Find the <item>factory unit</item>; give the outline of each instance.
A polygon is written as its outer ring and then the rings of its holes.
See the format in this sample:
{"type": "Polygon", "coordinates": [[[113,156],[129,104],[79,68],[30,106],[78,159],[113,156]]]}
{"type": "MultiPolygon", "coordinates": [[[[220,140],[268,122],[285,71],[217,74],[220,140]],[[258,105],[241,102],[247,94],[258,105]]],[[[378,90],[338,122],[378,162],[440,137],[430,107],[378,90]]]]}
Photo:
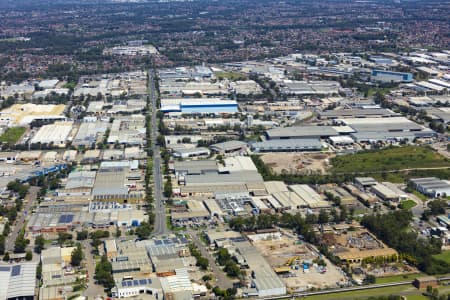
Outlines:
{"type": "Polygon", "coordinates": [[[330,110],[324,111],[319,113],[319,119],[330,119],[351,118],[356,118],[379,117],[377,118],[390,117],[399,116],[399,114],[394,112],[389,109],[381,108],[356,108],[352,109],[342,109],[330,110]]]}
{"type": "Polygon", "coordinates": [[[82,146],[86,148],[90,147],[101,141],[106,131],[110,124],[106,122],[96,121],[98,122],[83,122],[80,126],[77,133],[72,141],[72,145],[76,147],[82,146]]]}
{"type": "Polygon", "coordinates": [[[285,285],[272,269],[271,267],[254,246],[244,239],[239,241],[234,241],[233,244],[236,248],[238,253],[243,257],[245,263],[251,271],[251,285],[243,291],[244,296],[252,296],[265,297],[285,295],[287,291],[285,285]]]}
{"type": "Polygon", "coordinates": [[[291,127],[285,127],[270,129],[265,132],[266,138],[269,140],[296,139],[324,139],[328,138],[332,136],[338,136],[339,133],[334,126],[293,126],[291,127]]]}
{"type": "Polygon", "coordinates": [[[183,114],[230,114],[238,112],[238,103],[234,100],[223,100],[219,98],[199,98],[195,99],[184,98],[180,99],[161,99],[161,111],[165,113],[171,113],[172,115],[183,114]]]}
{"type": "Polygon", "coordinates": [[[304,184],[298,184],[294,185],[291,185],[287,187],[296,194],[303,200],[307,207],[312,208],[310,209],[319,208],[324,208],[329,207],[331,206],[329,202],[324,200],[323,197],[308,185],[304,184]]]}
{"type": "Polygon", "coordinates": [[[35,299],[35,286],[36,278],[37,262],[18,263],[10,264],[4,263],[0,264],[0,299],[17,299],[30,300],[35,299]]]}
{"type": "Polygon", "coordinates": [[[69,139],[73,124],[72,122],[56,122],[53,124],[45,125],[40,128],[38,132],[34,135],[30,142],[32,144],[49,144],[60,147],[64,147],[69,139]]]}
{"type": "Polygon", "coordinates": [[[411,82],[413,81],[413,77],[412,73],[397,72],[382,70],[372,70],[371,76],[371,80],[373,81],[390,82],[400,83],[401,82],[406,83],[411,82]]]}
{"type": "Polygon", "coordinates": [[[435,198],[446,197],[450,195],[450,183],[445,180],[441,180],[435,177],[430,177],[426,178],[418,178],[410,179],[410,181],[415,188],[420,192],[430,197],[435,198]]]}
{"type": "Polygon", "coordinates": [[[254,152],[299,152],[316,151],[320,151],[325,148],[323,143],[318,139],[308,139],[282,139],[268,140],[261,142],[250,143],[250,149],[254,152]]]}
{"type": "Polygon", "coordinates": [[[399,201],[400,197],[397,193],[385,185],[380,183],[377,183],[377,184],[371,187],[371,191],[381,199],[384,201],[391,201],[395,202],[399,201]]]}

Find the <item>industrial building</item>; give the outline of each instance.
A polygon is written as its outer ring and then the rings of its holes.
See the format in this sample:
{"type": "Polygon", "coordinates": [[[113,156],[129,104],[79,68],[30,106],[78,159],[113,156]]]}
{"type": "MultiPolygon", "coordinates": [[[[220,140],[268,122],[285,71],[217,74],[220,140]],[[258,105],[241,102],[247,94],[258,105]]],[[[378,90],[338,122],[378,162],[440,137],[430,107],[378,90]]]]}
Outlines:
{"type": "Polygon", "coordinates": [[[247,143],[240,141],[225,141],[227,142],[217,143],[209,146],[209,147],[213,152],[221,154],[226,154],[236,152],[246,151],[245,150],[247,146],[247,143]]]}
{"type": "Polygon", "coordinates": [[[234,100],[225,100],[218,98],[199,98],[195,99],[189,98],[183,98],[179,99],[161,99],[161,111],[165,113],[192,114],[230,114],[238,112],[238,103],[234,100]]]}
{"type": "Polygon", "coordinates": [[[56,122],[53,124],[45,125],[40,128],[38,132],[34,135],[30,142],[32,144],[50,144],[54,146],[60,147],[64,147],[69,139],[73,124],[72,122],[56,122]]]}
{"type": "Polygon", "coordinates": [[[40,104],[40,105],[29,103],[24,104],[15,104],[10,107],[5,109],[0,112],[0,124],[2,124],[10,127],[19,126],[26,126],[30,124],[34,121],[51,122],[58,121],[65,121],[66,119],[65,115],[63,114],[65,109],[65,105],[55,105],[51,104],[47,105],[40,104]]]}
{"type": "Polygon", "coordinates": [[[323,197],[308,185],[304,184],[298,184],[294,185],[291,185],[287,187],[291,190],[301,198],[304,202],[306,206],[312,209],[317,208],[322,208],[329,207],[331,206],[329,202],[324,200],[323,197]]]}
{"type": "Polygon", "coordinates": [[[425,178],[418,178],[410,179],[410,181],[417,190],[422,193],[430,197],[435,198],[446,197],[450,195],[450,183],[445,180],[441,180],[435,177],[429,177],[425,178]]]}
{"type": "Polygon", "coordinates": [[[413,74],[411,73],[397,72],[381,70],[373,70],[371,74],[371,80],[373,81],[388,82],[394,82],[396,83],[403,82],[405,83],[414,81],[413,80],[413,74]]]}
{"type": "Polygon", "coordinates": [[[320,151],[324,148],[324,144],[317,139],[308,139],[282,139],[268,140],[261,142],[257,142],[250,144],[250,147],[253,152],[291,152],[314,151],[320,151]]]}
{"type": "Polygon", "coordinates": [[[96,121],[98,122],[83,122],[80,126],[77,133],[72,141],[72,145],[76,147],[82,146],[86,148],[91,147],[97,143],[102,141],[104,135],[110,124],[106,122],[96,121]]]}
{"type": "Polygon", "coordinates": [[[244,295],[249,296],[267,297],[274,296],[281,296],[286,294],[286,286],[276,274],[271,267],[255,247],[245,240],[235,241],[233,243],[239,254],[244,258],[244,263],[251,271],[251,286],[243,291],[244,295]]]}
{"type": "Polygon", "coordinates": [[[371,187],[371,191],[380,198],[384,201],[392,201],[396,202],[399,201],[400,195],[399,195],[394,191],[385,185],[380,183],[377,183],[377,184],[371,187]]]}
{"type": "Polygon", "coordinates": [[[381,108],[356,108],[352,109],[342,109],[330,110],[324,111],[319,113],[319,119],[329,119],[352,118],[360,118],[373,117],[371,118],[377,117],[381,118],[382,117],[390,117],[399,116],[399,114],[394,112],[389,109],[381,108]]]}
{"type": "Polygon", "coordinates": [[[107,141],[110,145],[116,143],[130,145],[141,146],[145,145],[145,135],[146,131],[145,124],[145,115],[129,115],[131,116],[116,117],[113,122],[111,127],[109,136],[107,141]]]}
{"type": "Polygon", "coordinates": [[[36,278],[37,262],[27,262],[29,263],[11,264],[0,264],[0,299],[11,300],[21,299],[22,300],[31,300],[35,299],[36,278]]]}
{"type": "Polygon", "coordinates": [[[285,80],[280,83],[280,89],[283,94],[292,95],[329,95],[338,94],[341,87],[339,82],[333,81],[301,81],[289,80],[285,80]]]}
{"type": "Polygon", "coordinates": [[[268,140],[294,139],[318,139],[322,138],[325,139],[331,136],[335,136],[340,135],[334,126],[294,126],[292,127],[284,127],[267,130],[265,134],[268,140]]]}
{"type": "Polygon", "coordinates": [[[370,143],[382,141],[383,142],[398,142],[406,140],[410,142],[417,138],[426,138],[433,137],[437,134],[432,130],[416,123],[404,117],[392,117],[388,118],[347,118],[334,120],[335,123],[348,126],[355,131],[349,134],[356,142],[370,142],[370,143]]]}

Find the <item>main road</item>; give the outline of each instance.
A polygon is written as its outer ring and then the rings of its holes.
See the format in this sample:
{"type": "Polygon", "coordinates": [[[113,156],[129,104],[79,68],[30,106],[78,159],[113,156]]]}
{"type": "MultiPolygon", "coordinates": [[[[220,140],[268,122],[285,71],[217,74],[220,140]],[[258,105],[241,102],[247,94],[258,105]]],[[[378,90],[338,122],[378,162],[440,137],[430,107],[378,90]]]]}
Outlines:
{"type": "Polygon", "coordinates": [[[155,213],[154,235],[165,235],[169,233],[166,222],[166,210],[163,201],[163,184],[162,180],[160,147],[157,144],[157,138],[159,134],[158,128],[157,111],[157,94],[155,82],[155,74],[153,70],[149,70],[148,74],[149,74],[150,107],[151,119],[151,144],[153,155],[153,178],[154,184],[153,188],[154,194],[154,215],[155,213]]]}

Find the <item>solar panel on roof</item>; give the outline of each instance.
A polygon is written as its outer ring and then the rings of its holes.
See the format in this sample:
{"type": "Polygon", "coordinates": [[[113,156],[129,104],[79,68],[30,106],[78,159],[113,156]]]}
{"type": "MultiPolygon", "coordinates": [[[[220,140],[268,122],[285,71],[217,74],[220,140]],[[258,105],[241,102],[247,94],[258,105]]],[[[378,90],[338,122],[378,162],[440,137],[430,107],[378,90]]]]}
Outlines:
{"type": "Polygon", "coordinates": [[[147,280],[145,279],[140,279],[139,282],[140,285],[144,285],[147,284],[147,280]]]}
{"type": "Polygon", "coordinates": [[[16,276],[20,275],[21,269],[21,265],[15,265],[17,266],[13,266],[11,270],[11,276],[16,276]]]}
{"type": "Polygon", "coordinates": [[[59,218],[58,223],[67,223],[65,222],[66,218],[66,215],[61,215],[59,218]]]}
{"type": "Polygon", "coordinates": [[[126,282],[123,281],[122,283],[122,287],[126,287],[127,283],[126,285],[126,282]]]}
{"type": "Polygon", "coordinates": [[[67,215],[66,218],[66,223],[71,223],[73,220],[74,219],[74,215],[67,215]]]}
{"type": "Polygon", "coordinates": [[[151,284],[152,282],[152,280],[151,279],[147,279],[148,284],[151,284]]]}
{"type": "Polygon", "coordinates": [[[132,286],[133,282],[132,284],[132,281],[127,281],[126,284],[127,282],[127,286],[132,286]]]}
{"type": "Polygon", "coordinates": [[[166,238],[163,242],[165,243],[163,244],[171,244],[171,240],[167,239],[166,238]]]}
{"type": "Polygon", "coordinates": [[[155,240],[155,245],[162,245],[163,241],[162,243],[162,240],[155,240]]]}
{"type": "Polygon", "coordinates": [[[183,244],[187,244],[188,242],[189,241],[185,238],[183,237],[180,239],[183,244]]]}
{"type": "Polygon", "coordinates": [[[177,243],[180,241],[176,238],[173,238],[171,239],[173,243],[177,243]]]}
{"type": "Polygon", "coordinates": [[[8,266],[0,266],[0,272],[10,271],[10,267],[8,266]]]}
{"type": "Polygon", "coordinates": [[[139,284],[139,281],[137,280],[133,280],[133,284],[136,286],[140,285],[139,284]]]}

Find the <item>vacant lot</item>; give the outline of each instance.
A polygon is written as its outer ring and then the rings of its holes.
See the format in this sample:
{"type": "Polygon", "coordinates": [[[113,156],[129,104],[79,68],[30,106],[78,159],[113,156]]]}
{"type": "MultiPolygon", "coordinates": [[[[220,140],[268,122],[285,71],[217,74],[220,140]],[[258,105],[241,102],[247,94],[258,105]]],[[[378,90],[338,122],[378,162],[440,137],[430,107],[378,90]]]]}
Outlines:
{"type": "Polygon", "coordinates": [[[331,154],[319,153],[312,154],[308,153],[266,153],[261,158],[267,166],[271,168],[272,172],[276,174],[306,174],[317,173],[322,174],[326,173],[328,166],[328,162],[331,154]]]}
{"type": "Polygon", "coordinates": [[[431,168],[450,167],[450,161],[431,149],[426,147],[408,146],[402,147],[392,147],[380,150],[371,150],[349,155],[337,156],[331,159],[332,171],[338,173],[372,172],[379,172],[396,170],[422,168],[431,168]]]}
{"type": "Polygon", "coordinates": [[[19,140],[21,136],[25,133],[26,129],[22,127],[15,127],[13,128],[8,128],[3,135],[0,136],[0,143],[6,143],[10,145],[14,145],[19,140]]]}

